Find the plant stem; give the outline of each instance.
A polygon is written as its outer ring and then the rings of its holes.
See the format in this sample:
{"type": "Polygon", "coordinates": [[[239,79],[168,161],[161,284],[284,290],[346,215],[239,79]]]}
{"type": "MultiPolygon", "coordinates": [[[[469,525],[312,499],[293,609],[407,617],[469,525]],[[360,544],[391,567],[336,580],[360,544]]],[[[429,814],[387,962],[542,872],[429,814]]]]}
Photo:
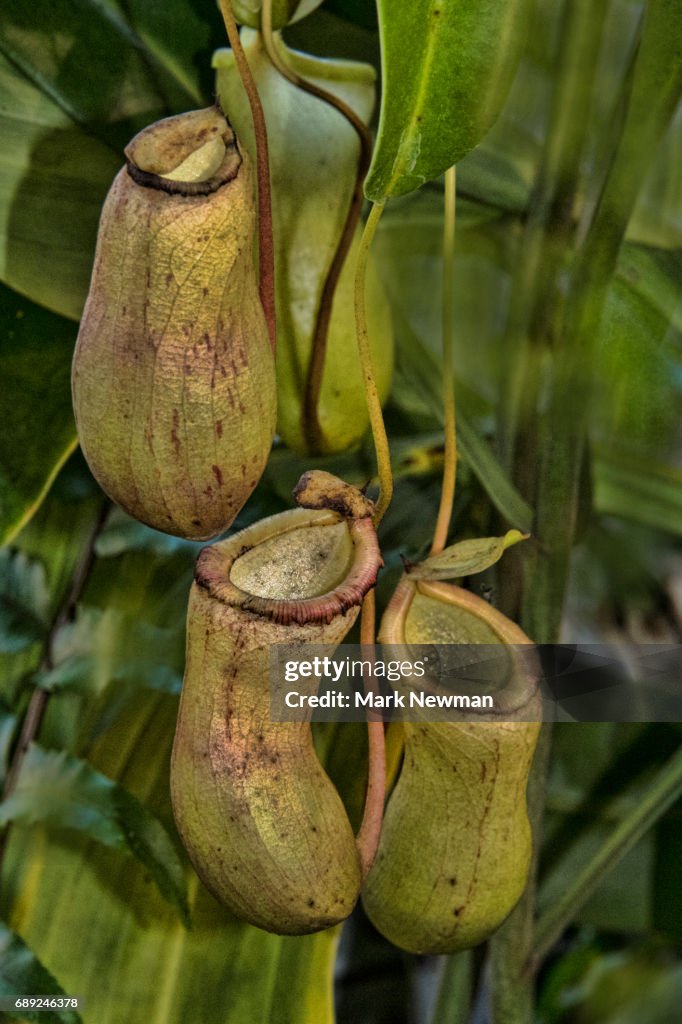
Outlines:
{"type": "Polygon", "coordinates": [[[444,466],[439,509],[430,554],[439,554],[446,545],[454,501],[457,467],[457,441],[454,372],[454,290],[453,285],[456,218],[456,169],[454,165],[445,172],[445,190],[443,243],[442,349],[443,353],[444,460],[444,466]]]}
{"type": "MultiPolygon", "coordinates": [[[[521,619],[522,626],[536,642],[551,642],[557,638],[546,635],[556,628],[563,604],[565,580],[568,564],[564,555],[572,548],[579,479],[553,456],[557,426],[547,427],[547,393],[553,394],[555,350],[563,343],[560,326],[565,286],[562,279],[574,239],[576,198],[580,191],[581,166],[593,102],[594,86],[607,0],[571,0],[562,6],[555,81],[546,139],[529,206],[528,218],[520,249],[521,256],[513,284],[503,377],[505,384],[500,403],[498,443],[514,482],[525,499],[536,508],[535,530],[539,547],[510,553],[507,571],[500,579],[500,604],[509,616],[521,619]],[[551,591],[541,597],[532,577],[538,565],[542,571],[549,546],[557,544],[556,570],[551,591]],[[539,493],[545,490],[550,476],[557,489],[556,503],[539,503],[539,493]],[[546,447],[549,458],[543,461],[546,447]]],[[[577,403],[566,387],[561,400],[571,412],[565,427],[574,434],[583,430],[578,421],[585,415],[584,403],[577,403]]]]}
{"type": "Polygon", "coordinates": [[[529,972],[535,973],[554,944],[604,878],[622,859],[646,832],[682,794],[682,746],[660,770],[655,780],[641,801],[619,824],[581,872],[570,881],[567,888],[558,899],[538,920],[533,951],[527,966],[529,972]]]}
{"type": "MultiPolygon", "coordinates": [[[[368,779],[363,818],[356,839],[361,865],[361,870],[363,879],[367,876],[375,857],[379,842],[383,818],[383,810],[386,787],[386,757],[384,724],[382,720],[372,721],[372,712],[368,710],[368,779]]],[[[375,592],[371,589],[364,599],[362,608],[361,633],[362,658],[368,657],[373,660],[375,633],[375,592]]],[[[365,684],[365,693],[374,689],[374,683],[365,684]]]]}
{"type": "MultiPolygon", "coordinates": [[[[54,666],[54,643],[59,632],[71,619],[85,587],[95,556],[94,552],[95,544],[109,510],[109,502],[104,502],[92,527],[75,568],[65,598],[57,612],[45,641],[39,672],[50,671],[54,666]]],[[[32,693],[7,773],[2,793],[3,801],[10,796],[16,785],[27,750],[38,734],[49,702],[50,692],[36,686],[32,693]]],[[[0,836],[0,873],[2,868],[10,827],[8,822],[0,836]]]]}
{"type": "Polygon", "coordinates": [[[565,5],[561,18],[561,42],[557,60],[556,80],[545,144],[532,193],[521,248],[523,258],[519,261],[512,292],[505,373],[509,380],[501,398],[498,438],[501,450],[510,469],[518,432],[534,414],[534,402],[541,384],[542,350],[552,347],[556,334],[554,306],[557,300],[556,280],[572,236],[575,200],[579,185],[581,161],[588,129],[596,69],[607,0],[573,0],[565,5]]]}
{"type": "Polygon", "coordinates": [[[277,50],[272,25],[272,0],[264,0],[261,12],[261,32],[265,49],[271,62],[280,73],[298,88],[318,98],[336,109],[349,123],[357,133],[361,149],[361,162],[366,162],[368,167],[371,154],[371,136],[365,124],[352,108],[337,96],[298,75],[282,58],[277,50]]]}
{"type": "MultiPolygon", "coordinates": [[[[573,233],[573,215],[593,94],[593,87],[606,7],[605,0],[568,0],[563,7],[556,79],[546,143],[533,192],[519,266],[512,294],[509,353],[515,362],[506,368],[507,387],[500,410],[499,443],[523,496],[533,503],[547,482],[542,477],[554,468],[537,458],[542,446],[540,404],[557,339],[557,325],[562,294],[559,279],[573,233]]],[[[533,857],[528,883],[517,907],[490,942],[491,994],[494,1024],[530,1024],[534,1018],[534,981],[525,973],[525,964],[533,943],[539,849],[551,736],[550,726],[544,725],[541,731],[528,785],[528,811],[533,833],[533,857]]],[[[521,624],[537,642],[554,642],[563,603],[564,582],[551,594],[540,594],[530,583],[526,569],[526,619],[521,624]]],[[[568,490],[553,520],[562,531],[562,550],[573,542],[573,480],[562,480],[568,490]]],[[[512,615],[518,614],[520,571],[503,576],[502,602],[512,615]]],[[[541,541],[545,542],[546,521],[539,511],[537,525],[541,541]]],[[[545,430],[544,441],[553,456],[553,439],[545,430]]],[[[551,515],[552,508],[544,508],[545,517],[551,515]]],[[[555,469],[563,475],[563,466],[555,469]]]]}
{"type": "Polygon", "coordinates": [[[258,222],[259,244],[259,292],[268,328],[271,345],[274,353],[276,347],[275,271],[268,142],[265,118],[258,91],[241,43],[230,0],[217,0],[240,77],[250,105],[256,142],[258,222]]]}
{"type": "Polygon", "coordinates": [[[445,962],[439,986],[437,999],[432,1019],[432,1024],[467,1024],[470,1015],[473,974],[473,954],[471,950],[466,950],[457,954],[449,956],[445,962]]]}
{"type": "Polygon", "coordinates": [[[393,485],[390,450],[372,364],[367,327],[365,296],[365,281],[368,255],[384,205],[378,203],[372,205],[360,242],[355,273],[355,310],[357,339],[360,363],[364,382],[366,400],[375,448],[380,489],[374,518],[375,526],[381,521],[392,499],[393,485]]]}
{"type": "Polygon", "coordinates": [[[314,454],[324,450],[324,437],[319,420],[319,399],[323,377],[329,327],[337,284],[346,261],[360,218],[363,200],[362,186],[371,159],[371,139],[367,128],[352,108],[333,94],[304,79],[287,64],[278,51],[272,28],[272,0],[264,0],[261,13],[261,30],[264,47],[270,61],[279,73],[299,89],[321,100],[339,112],[357,133],[361,145],[355,184],[343,229],[324,282],[312,340],[311,356],[306,377],[303,411],[303,428],[306,441],[314,454]]]}
{"type": "Polygon", "coordinates": [[[634,69],[628,68],[622,88],[628,103],[620,95],[616,106],[626,112],[620,122],[592,220],[574,258],[567,299],[558,318],[558,342],[546,383],[537,487],[537,532],[542,545],[526,589],[523,626],[537,642],[554,642],[559,629],[569,569],[586,449],[587,418],[595,382],[591,374],[592,354],[599,336],[605,301],[637,195],[656,149],[682,94],[682,73],[679,60],[678,11],[674,3],[655,3],[645,7],[634,69]]]}
{"type": "Polygon", "coordinates": [[[551,744],[551,727],[546,724],[542,726],[529,780],[527,797],[529,818],[533,828],[533,853],[527,886],[519,902],[509,917],[492,938],[489,945],[490,953],[492,1018],[495,1024],[532,1024],[534,1017],[534,995],[533,982],[524,969],[533,941],[541,826],[545,802],[546,780],[551,744]]]}

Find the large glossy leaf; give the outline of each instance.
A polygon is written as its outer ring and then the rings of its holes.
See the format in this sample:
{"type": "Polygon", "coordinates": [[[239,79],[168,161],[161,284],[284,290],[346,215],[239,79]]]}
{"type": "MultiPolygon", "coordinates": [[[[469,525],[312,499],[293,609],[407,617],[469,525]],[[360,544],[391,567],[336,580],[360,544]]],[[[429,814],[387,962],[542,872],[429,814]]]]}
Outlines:
{"type": "Polygon", "coordinates": [[[107,190],[122,161],[118,155],[103,142],[85,133],[52,97],[35,85],[0,53],[0,134],[4,141],[0,153],[0,279],[18,291],[54,311],[76,319],[80,316],[89,281],[100,209],[107,190]]]}
{"type": "Polygon", "coordinates": [[[0,284],[0,374],[3,380],[0,395],[0,420],[5,426],[0,435],[0,543],[7,542],[21,529],[40,504],[57,472],[76,444],[75,429],[71,407],[70,368],[75,332],[73,324],[24,299],[0,284]]]}
{"type": "Polygon", "coordinates": [[[200,100],[195,71],[189,76],[183,67],[190,61],[162,62],[147,48],[135,26],[145,5],[151,13],[142,21],[148,37],[170,32],[175,18],[178,30],[176,46],[181,52],[193,42],[190,24],[193,14],[188,4],[124,3],[112,0],[103,3],[96,0],[40,0],[29,6],[19,0],[5,0],[0,15],[1,48],[8,59],[43,92],[50,96],[73,120],[104,138],[124,142],[128,140],[112,127],[125,121],[125,134],[149,113],[200,100]]]}
{"type": "Polygon", "coordinates": [[[34,300],[68,317],[79,318],[88,285],[99,213],[104,196],[122,160],[122,147],[138,129],[163,115],[210,102],[210,53],[214,42],[222,41],[218,31],[219,16],[214,4],[192,5],[181,0],[117,2],[113,0],[37,0],[29,5],[18,0],[7,0],[0,9],[0,155],[0,279],[34,300]]]}
{"type": "Polygon", "coordinates": [[[417,0],[401,5],[379,0],[378,5],[382,52],[383,93],[377,144],[365,187],[366,196],[375,202],[414,190],[430,179],[436,178],[478,144],[499,114],[515,69],[524,22],[525,0],[417,0]]]}

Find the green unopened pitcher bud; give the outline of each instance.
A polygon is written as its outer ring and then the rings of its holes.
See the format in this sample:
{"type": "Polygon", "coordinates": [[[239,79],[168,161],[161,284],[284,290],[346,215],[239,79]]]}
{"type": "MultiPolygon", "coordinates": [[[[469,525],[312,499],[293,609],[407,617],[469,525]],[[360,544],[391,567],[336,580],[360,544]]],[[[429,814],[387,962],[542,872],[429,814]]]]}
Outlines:
{"type": "Polygon", "coordinates": [[[209,890],[238,916],[266,930],[286,934],[302,934],[328,927],[346,918],[357,900],[360,886],[360,864],[351,826],[340,798],[314,752],[310,722],[271,722],[269,678],[272,645],[338,644],[355,622],[364,595],[374,584],[381,560],[371,518],[372,506],[358,492],[327,474],[307,474],[297,488],[298,503],[314,505],[274,516],[200,552],[188,608],[186,668],[172,759],[171,788],[176,823],[194,866],[209,890]],[[320,482],[335,510],[324,508],[320,482]]]}
{"type": "MultiPolygon", "coordinates": [[[[473,713],[460,722],[404,722],[405,748],[402,770],[388,802],[378,853],[363,889],[363,904],[373,924],[389,940],[407,951],[423,954],[452,953],[476,945],[488,937],[511,912],[525,887],[531,856],[532,837],[526,809],[526,785],[539,729],[539,722],[520,719],[540,713],[532,677],[518,683],[525,691],[522,714],[512,711],[499,722],[473,713]]],[[[478,597],[458,587],[442,583],[414,582],[402,579],[383,618],[379,639],[384,644],[510,644],[509,659],[516,671],[526,671],[527,663],[513,648],[531,640],[507,618],[478,597]]]]}
{"type": "Polygon", "coordinates": [[[256,485],[269,455],[276,413],[274,362],[258,292],[253,260],[255,221],[252,173],[247,155],[241,152],[231,128],[219,108],[207,108],[159,121],[138,134],[126,149],[127,165],[118,173],[103,207],[93,273],[73,361],[73,402],[80,442],[93,474],[107,494],[138,520],[166,532],[196,539],[210,538],[228,527],[256,485]]]}
{"type": "MultiPolygon", "coordinates": [[[[268,124],[273,195],[273,224],[276,262],[278,433],[287,445],[302,454],[337,453],[358,444],[368,426],[365,392],[358,359],[354,309],[354,266],[361,234],[358,230],[335,291],[317,412],[319,436],[309,436],[304,415],[306,382],[322,289],[344,225],[356,179],[359,153],[358,136],[342,115],[323,101],[300,90],[273,68],[258,33],[243,29],[242,40],[259,92],[268,124]]],[[[366,123],[374,105],[374,70],[368,65],[346,61],[322,60],[290,51],[279,38],[276,43],[282,59],[303,77],[345,101],[366,123]]],[[[393,341],[390,309],[374,263],[370,257],[366,281],[367,327],[376,382],[382,402],[389,392],[393,362],[393,341]]],[[[237,129],[252,153],[254,145],[249,111],[231,51],[220,51],[215,55],[218,95],[233,114],[237,129]]]]}

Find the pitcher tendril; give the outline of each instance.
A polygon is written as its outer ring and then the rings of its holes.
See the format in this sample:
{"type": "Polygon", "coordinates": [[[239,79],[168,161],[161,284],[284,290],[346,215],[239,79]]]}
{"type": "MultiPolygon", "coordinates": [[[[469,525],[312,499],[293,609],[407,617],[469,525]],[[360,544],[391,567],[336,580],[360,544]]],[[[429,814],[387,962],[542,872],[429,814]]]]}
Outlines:
{"type": "Polygon", "coordinates": [[[313,449],[320,449],[323,438],[319,420],[318,407],[324,369],[328,334],[336,288],[348,255],[361,214],[363,199],[363,183],[371,160],[371,139],[368,129],[352,108],[332,93],[319,87],[301,76],[283,60],[276,47],[272,25],[272,0],[264,0],[261,15],[261,31],[264,48],[273,67],[297,88],[321,100],[339,112],[355,130],[360,144],[360,151],[355,185],[343,229],[326,276],[321,295],[315,326],[310,360],[307,370],[303,411],[304,421],[304,432],[309,443],[313,449]]]}
{"type": "Polygon", "coordinates": [[[378,223],[384,208],[384,203],[373,204],[364,228],[358,253],[355,276],[355,310],[358,350],[365,390],[367,406],[375,449],[380,491],[377,502],[374,519],[375,525],[379,524],[391,502],[393,491],[393,479],[389,445],[373,368],[367,326],[365,291],[365,282],[368,256],[378,223]]]}
{"type": "Polygon", "coordinates": [[[276,347],[276,321],[274,251],[268,145],[266,122],[258,91],[241,43],[230,0],[218,0],[220,10],[239,73],[251,108],[256,144],[258,223],[259,245],[259,292],[268,327],[268,331],[273,352],[276,347]]]}
{"type": "Polygon", "coordinates": [[[430,554],[439,554],[445,547],[452,514],[456,483],[457,461],[456,410],[455,400],[453,355],[454,339],[454,297],[453,282],[456,215],[456,169],[454,165],[445,172],[445,189],[443,243],[443,277],[442,320],[444,436],[444,466],[439,509],[430,554]]]}
{"type": "MultiPolygon", "coordinates": [[[[375,858],[379,843],[383,819],[383,810],[386,787],[386,757],[384,725],[382,720],[376,721],[371,720],[372,712],[368,712],[368,777],[364,811],[361,825],[356,838],[363,879],[367,876],[375,858]]],[[[366,595],[362,606],[361,617],[361,636],[362,656],[363,662],[366,656],[365,649],[373,650],[375,639],[375,591],[371,590],[366,595]]],[[[366,684],[365,692],[372,687],[372,682],[366,684]]]]}

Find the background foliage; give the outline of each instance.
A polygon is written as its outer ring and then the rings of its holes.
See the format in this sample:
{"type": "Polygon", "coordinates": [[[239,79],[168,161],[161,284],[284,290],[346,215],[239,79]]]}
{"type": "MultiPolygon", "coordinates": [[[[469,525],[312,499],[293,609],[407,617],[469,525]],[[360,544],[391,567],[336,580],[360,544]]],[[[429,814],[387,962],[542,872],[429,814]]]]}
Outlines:
{"type": "MultiPolygon", "coordinates": [[[[185,604],[197,545],[156,534],[107,505],[77,451],[68,389],[71,353],[87,288],[99,209],[131,134],[160,116],[212,101],[210,56],[225,41],[217,11],[209,0],[4,1],[0,13],[0,532],[0,771],[4,773],[35,692],[50,695],[38,742],[30,748],[13,795],[0,805],[0,823],[11,823],[0,892],[0,993],[61,991],[86,997],[85,1024],[200,1020],[208,1024],[319,1024],[333,1019],[333,972],[338,1022],[440,1024],[467,1020],[471,977],[480,975],[482,955],[422,960],[404,955],[380,939],[358,912],[342,931],[297,939],[271,936],[231,919],[205,892],[189,868],[174,831],[168,795],[168,762],[182,672],[185,604]]],[[[474,577],[471,585],[520,618],[537,639],[554,639],[559,618],[566,641],[627,643],[679,639],[681,608],[682,469],[680,463],[682,198],[679,174],[679,49],[673,0],[535,0],[517,11],[519,60],[508,97],[505,82],[487,83],[500,118],[458,166],[458,235],[454,277],[460,470],[454,524],[456,538],[532,528],[535,540],[507,554],[502,568],[474,577]]],[[[399,361],[387,412],[397,484],[395,499],[381,530],[386,565],[378,593],[384,603],[401,569],[400,556],[424,556],[435,517],[442,460],[440,338],[442,196],[437,175],[476,142],[460,127],[443,141],[439,83],[471,82],[480,48],[494,45],[495,23],[477,24],[483,39],[448,21],[426,91],[419,88],[432,38],[395,46],[410,35],[408,19],[432,4],[380,5],[387,101],[369,190],[374,198],[401,192],[394,163],[400,108],[417,94],[427,123],[413,191],[387,203],[374,249],[393,307],[399,361]]],[[[680,888],[681,812],[676,805],[618,862],[584,906],[540,973],[534,1016],[547,1024],[673,1021],[682,991],[680,888]]],[[[678,726],[586,724],[555,729],[546,803],[537,908],[551,908],[608,836],[638,808],[657,771],[679,744],[678,726]]],[[[372,4],[331,0],[286,32],[290,43],[314,53],[379,61],[379,30],[372,4]]],[[[319,730],[319,749],[356,820],[364,787],[364,734],[347,726],[319,730]]],[[[260,486],[236,526],[287,507],[297,475],[312,464],[277,448],[260,486]]],[[[374,472],[367,446],[323,465],[361,483],[374,472]]],[[[489,1020],[490,993],[485,983],[474,1013],[489,1020]]],[[[497,953],[520,934],[513,919],[497,953]]],[[[487,109],[470,113],[473,125],[493,120],[487,109]]],[[[53,1013],[39,1020],[74,1022],[76,1015],[53,1013]]]]}

